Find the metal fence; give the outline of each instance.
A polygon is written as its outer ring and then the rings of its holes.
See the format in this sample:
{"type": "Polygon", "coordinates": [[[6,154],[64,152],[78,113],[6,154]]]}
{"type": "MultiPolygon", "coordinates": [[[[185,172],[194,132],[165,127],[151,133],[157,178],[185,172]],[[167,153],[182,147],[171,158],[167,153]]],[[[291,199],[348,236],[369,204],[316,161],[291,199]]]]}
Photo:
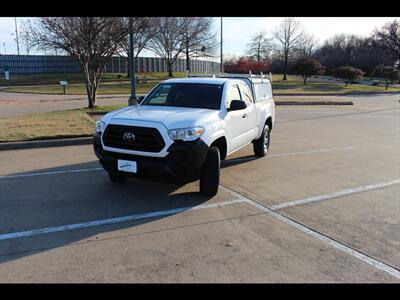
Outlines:
{"type": "MultiPolygon", "coordinates": [[[[8,69],[11,74],[23,74],[46,73],[76,73],[81,72],[80,66],[78,62],[69,56],[41,55],[0,55],[0,71],[3,75],[4,71],[8,69]]],[[[160,57],[138,57],[136,61],[136,72],[167,72],[167,65],[160,57]]],[[[105,72],[120,73],[126,73],[128,69],[128,64],[126,57],[118,56],[114,56],[106,63],[105,72]]],[[[191,60],[191,72],[214,73],[219,71],[220,64],[216,62],[200,60],[191,60]]],[[[173,66],[173,72],[186,72],[186,61],[183,59],[178,59],[173,66]]]]}

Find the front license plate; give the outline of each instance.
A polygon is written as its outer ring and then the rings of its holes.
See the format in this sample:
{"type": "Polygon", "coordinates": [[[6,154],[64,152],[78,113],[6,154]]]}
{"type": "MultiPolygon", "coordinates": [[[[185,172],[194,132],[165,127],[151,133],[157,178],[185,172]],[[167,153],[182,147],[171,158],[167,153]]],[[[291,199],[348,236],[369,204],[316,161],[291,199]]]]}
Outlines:
{"type": "Polygon", "coordinates": [[[121,171],[133,173],[137,173],[137,163],[134,161],[120,160],[119,158],[118,163],[118,170],[121,171]]]}

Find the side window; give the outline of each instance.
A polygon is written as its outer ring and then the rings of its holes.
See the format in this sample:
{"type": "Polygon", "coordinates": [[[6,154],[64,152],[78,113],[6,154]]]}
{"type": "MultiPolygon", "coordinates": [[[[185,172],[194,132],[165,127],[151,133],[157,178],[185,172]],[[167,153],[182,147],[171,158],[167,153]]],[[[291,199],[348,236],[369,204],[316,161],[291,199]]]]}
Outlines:
{"type": "Polygon", "coordinates": [[[253,101],[252,100],[251,92],[247,84],[243,83],[242,85],[241,83],[241,88],[243,99],[246,103],[247,105],[251,105],[253,101]]]}
{"type": "Polygon", "coordinates": [[[167,101],[167,99],[171,89],[171,85],[163,84],[162,84],[150,95],[148,101],[147,99],[147,104],[165,104],[167,101]]]}
{"type": "Polygon", "coordinates": [[[226,107],[229,108],[232,100],[242,100],[242,98],[238,87],[236,84],[234,85],[229,86],[227,96],[226,103],[226,107]]]}

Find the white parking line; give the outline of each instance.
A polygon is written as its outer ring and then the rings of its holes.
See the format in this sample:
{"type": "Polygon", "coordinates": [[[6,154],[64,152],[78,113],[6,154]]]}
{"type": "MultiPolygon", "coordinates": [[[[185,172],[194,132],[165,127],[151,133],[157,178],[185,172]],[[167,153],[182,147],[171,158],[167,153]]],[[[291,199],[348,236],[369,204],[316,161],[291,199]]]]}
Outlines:
{"type": "Polygon", "coordinates": [[[239,199],[245,200],[248,204],[261,210],[287,224],[298,229],[303,232],[316,238],[342,251],[367,263],[374,267],[386,272],[399,279],[400,279],[400,271],[396,269],[391,266],[377,260],[372,257],[368,256],[363,253],[352,248],[342,243],[328,237],[289,218],[271,209],[271,208],[251,199],[231,189],[221,185],[223,189],[239,199]]]}
{"type": "MultiPolygon", "coordinates": [[[[353,146],[349,146],[347,147],[337,148],[323,149],[307,151],[296,152],[271,154],[266,157],[280,157],[287,156],[300,155],[309,154],[320,153],[338,151],[342,151],[349,150],[354,148],[353,146]]],[[[255,158],[253,157],[244,157],[242,158],[236,158],[227,160],[226,162],[244,161],[247,160],[255,160],[255,158]]]]}
{"type": "MultiPolygon", "coordinates": [[[[0,176],[0,179],[5,179],[18,178],[38,176],[51,175],[61,174],[68,173],[77,173],[81,172],[100,171],[104,169],[101,166],[96,168],[77,169],[67,170],[61,170],[44,172],[28,173],[21,174],[9,175],[0,176]]],[[[309,151],[295,152],[276,154],[271,154],[267,157],[280,157],[285,156],[298,155],[318,153],[337,151],[340,151],[352,149],[355,147],[350,146],[348,147],[337,148],[325,149],[315,150],[309,151]]],[[[247,157],[243,158],[239,158],[226,160],[226,162],[230,162],[246,160],[253,160],[253,157],[247,157]]]]}
{"type": "Polygon", "coordinates": [[[96,226],[109,224],[113,224],[130,221],[163,216],[170,215],[178,213],[189,210],[195,210],[213,208],[242,203],[246,201],[242,199],[237,199],[233,200],[195,206],[190,206],[172,209],[168,210],[151,212],[140,214],[126,216],[106,219],[90,221],[81,223],[70,224],[66,225],[42,228],[31,230],[12,233],[0,234],[0,240],[6,240],[52,233],[96,226]]]}
{"type": "Polygon", "coordinates": [[[44,172],[30,173],[18,174],[14,175],[10,175],[0,176],[0,180],[1,179],[17,178],[24,177],[41,176],[48,175],[52,175],[68,173],[74,173],[85,172],[96,171],[105,170],[101,167],[96,168],[78,169],[67,170],[63,170],[44,172]]]}
{"type": "Polygon", "coordinates": [[[307,198],[288,202],[271,206],[269,208],[275,211],[285,208],[293,206],[306,204],[321,201],[328,200],[334,198],[341,197],[357,193],[375,189],[393,185],[400,184],[400,179],[384,182],[362,186],[347,189],[337,192],[330,193],[312,197],[307,198]]]}

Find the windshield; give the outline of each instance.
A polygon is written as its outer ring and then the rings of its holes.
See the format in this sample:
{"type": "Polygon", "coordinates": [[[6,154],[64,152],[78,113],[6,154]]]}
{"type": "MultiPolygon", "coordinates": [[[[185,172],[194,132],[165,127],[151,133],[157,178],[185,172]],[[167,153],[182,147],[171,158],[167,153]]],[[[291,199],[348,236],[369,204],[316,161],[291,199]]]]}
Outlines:
{"type": "Polygon", "coordinates": [[[146,98],[142,105],[170,106],[179,107],[202,108],[219,110],[220,108],[221,98],[223,87],[222,85],[212,84],[186,83],[162,83],[153,90],[146,98]]]}

